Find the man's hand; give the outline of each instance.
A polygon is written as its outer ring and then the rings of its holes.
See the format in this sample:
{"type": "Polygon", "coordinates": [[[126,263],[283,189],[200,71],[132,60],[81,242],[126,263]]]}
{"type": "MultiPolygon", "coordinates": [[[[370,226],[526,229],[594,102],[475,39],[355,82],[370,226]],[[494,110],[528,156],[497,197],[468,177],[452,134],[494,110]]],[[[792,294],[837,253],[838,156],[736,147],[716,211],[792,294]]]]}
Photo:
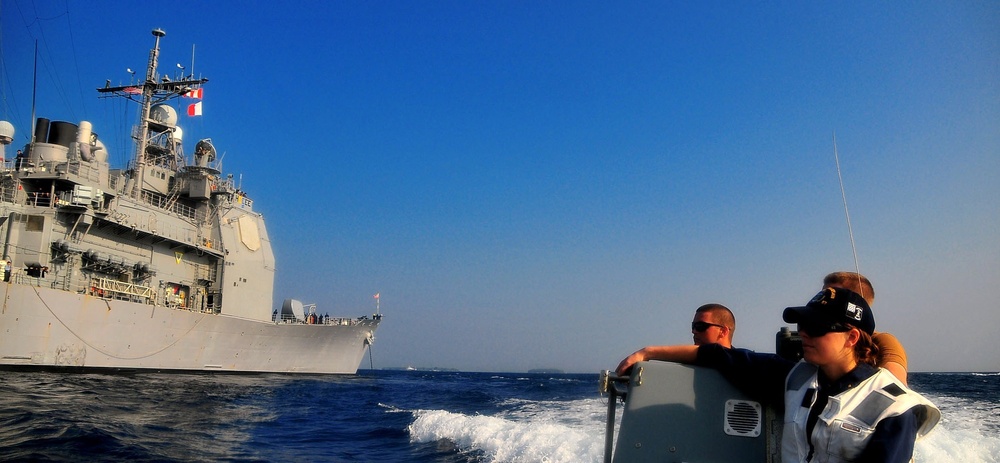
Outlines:
{"type": "Polygon", "coordinates": [[[698,346],[694,345],[680,345],[676,346],[648,346],[639,350],[622,360],[616,369],[616,374],[624,377],[634,364],[642,361],[655,360],[660,360],[686,364],[693,364],[697,359],[698,346]]]}
{"type": "Polygon", "coordinates": [[[620,376],[626,376],[634,364],[646,360],[645,349],[640,349],[622,360],[616,369],[616,374],[620,376]]]}

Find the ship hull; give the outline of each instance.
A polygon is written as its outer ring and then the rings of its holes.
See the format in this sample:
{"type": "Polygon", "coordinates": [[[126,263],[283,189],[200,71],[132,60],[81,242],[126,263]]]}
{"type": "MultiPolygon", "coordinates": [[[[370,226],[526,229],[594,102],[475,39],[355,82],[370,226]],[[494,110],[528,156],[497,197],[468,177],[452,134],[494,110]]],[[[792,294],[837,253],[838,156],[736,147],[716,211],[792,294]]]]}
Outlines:
{"type": "Polygon", "coordinates": [[[97,297],[30,285],[0,283],[0,293],[4,297],[0,317],[0,368],[37,369],[186,371],[262,373],[355,374],[372,339],[379,319],[345,320],[340,324],[272,323],[97,297]]]}

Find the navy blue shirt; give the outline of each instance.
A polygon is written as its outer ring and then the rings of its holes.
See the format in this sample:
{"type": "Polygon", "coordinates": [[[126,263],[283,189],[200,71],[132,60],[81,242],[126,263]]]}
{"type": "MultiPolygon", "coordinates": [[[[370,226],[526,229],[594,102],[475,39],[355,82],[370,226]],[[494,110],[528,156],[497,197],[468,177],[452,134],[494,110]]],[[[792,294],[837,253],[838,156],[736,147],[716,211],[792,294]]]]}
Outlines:
{"type": "MultiPolygon", "coordinates": [[[[699,347],[695,364],[716,369],[733,384],[754,399],[783,411],[784,407],[785,379],[796,363],[774,354],[763,354],[744,349],[729,349],[716,344],[707,344],[699,347]]],[[[911,409],[900,415],[884,419],[878,423],[866,447],[857,461],[899,462],[904,463],[911,460],[918,422],[915,412],[911,409]]],[[[854,387],[876,373],[877,369],[866,364],[859,364],[856,368],[834,381],[830,381],[820,371],[817,400],[810,411],[807,423],[807,435],[811,436],[813,427],[829,398],[854,387]]]]}

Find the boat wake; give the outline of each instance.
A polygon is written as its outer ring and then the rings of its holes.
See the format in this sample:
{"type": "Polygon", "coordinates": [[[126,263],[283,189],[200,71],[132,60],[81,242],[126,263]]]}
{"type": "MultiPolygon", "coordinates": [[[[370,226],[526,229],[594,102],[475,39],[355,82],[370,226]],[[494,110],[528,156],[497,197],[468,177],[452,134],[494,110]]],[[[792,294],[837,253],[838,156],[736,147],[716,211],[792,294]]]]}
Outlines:
{"type": "Polygon", "coordinates": [[[934,430],[923,439],[916,442],[914,452],[914,461],[919,462],[962,461],[993,462],[1000,461],[1000,437],[997,433],[1000,428],[1000,404],[958,397],[927,394],[930,399],[942,409],[942,420],[934,430]]]}
{"type": "MultiPolygon", "coordinates": [[[[458,452],[479,455],[476,460],[492,463],[511,462],[523,463],[538,462],[555,463],[602,462],[604,450],[604,423],[606,402],[600,399],[583,399],[566,401],[521,401],[510,409],[494,416],[458,413],[442,410],[413,410],[414,421],[408,428],[411,441],[421,443],[449,442],[458,452]]],[[[996,419],[989,416],[1000,410],[980,410],[958,402],[962,399],[938,395],[932,399],[944,409],[944,418],[934,431],[915,444],[914,462],[964,461],[997,462],[1000,455],[1000,437],[996,436],[991,424],[996,419]]]]}
{"type": "Polygon", "coordinates": [[[481,452],[487,462],[575,462],[600,461],[603,454],[603,433],[598,439],[592,434],[565,424],[548,420],[536,420],[527,422],[497,417],[478,415],[466,415],[440,410],[422,410],[414,413],[417,419],[408,427],[412,440],[418,442],[435,442],[443,439],[453,442],[462,452],[481,452]]]}

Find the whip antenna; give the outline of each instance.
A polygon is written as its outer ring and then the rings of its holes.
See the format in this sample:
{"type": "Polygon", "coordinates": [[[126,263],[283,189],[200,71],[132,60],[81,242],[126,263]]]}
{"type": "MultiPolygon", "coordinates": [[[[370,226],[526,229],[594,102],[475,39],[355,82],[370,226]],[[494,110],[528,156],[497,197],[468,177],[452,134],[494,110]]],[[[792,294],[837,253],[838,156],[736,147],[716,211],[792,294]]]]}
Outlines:
{"type": "Polygon", "coordinates": [[[836,136],[834,131],[833,137],[834,153],[840,187],[842,195],[845,212],[853,255],[856,269],[856,273],[860,274],[859,264],[856,249],[846,197],[846,195],[839,162],[839,158],[836,141],[836,136]]]}

